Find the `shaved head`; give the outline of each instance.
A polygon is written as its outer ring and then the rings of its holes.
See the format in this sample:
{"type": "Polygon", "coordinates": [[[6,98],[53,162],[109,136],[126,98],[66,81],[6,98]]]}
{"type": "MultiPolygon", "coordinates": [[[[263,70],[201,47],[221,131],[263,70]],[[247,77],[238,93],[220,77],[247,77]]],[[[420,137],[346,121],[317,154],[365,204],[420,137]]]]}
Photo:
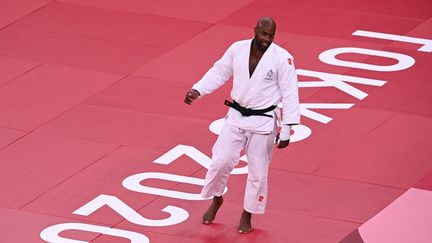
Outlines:
{"type": "Polygon", "coordinates": [[[258,19],[257,23],[256,28],[260,28],[261,26],[261,28],[267,26],[275,30],[276,28],[276,24],[274,20],[270,17],[263,17],[259,19],[258,19]]]}
{"type": "Polygon", "coordinates": [[[254,43],[256,47],[257,48],[263,52],[265,52],[269,46],[270,46],[273,41],[275,35],[276,29],[276,24],[274,20],[272,18],[268,17],[263,17],[259,19],[258,20],[257,24],[254,30],[255,35],[254,42],[254,43]]]}

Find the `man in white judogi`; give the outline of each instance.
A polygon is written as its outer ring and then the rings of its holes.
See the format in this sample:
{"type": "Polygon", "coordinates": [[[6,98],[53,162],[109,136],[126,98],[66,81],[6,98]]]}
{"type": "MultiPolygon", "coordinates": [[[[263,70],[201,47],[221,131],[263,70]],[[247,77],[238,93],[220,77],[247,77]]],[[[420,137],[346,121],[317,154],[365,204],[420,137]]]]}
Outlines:
{"type": "Polygon", "coordinates": [[[225,101],[225,105],[231,107],[228,112],[221,132],[213,148],[212,162],[206,176],[201,196],[205,198],[213,197],[212,203],[201,219],[204,224],[211,224],[223,201],[222,195],[230,173],[239,162],[240,153],[244,148],[248,162],[248,175],[244,200],[244,208],[238,229],[239,233],[247,233],[252,230],[251,221],[251,214],[264,214],[267,198],[267,182],[268,168],[271,158],[275,137],[279,148],[284,148],[288,146],[290,136],[291,126],[300,123],[300,112],[297,77],[293,62],[293,57],[285,50],[272,42],[275,34],[276,25],[272,18],[266,17],[258,20],[257,25],[254,29],[255,37],[251,40],[246,40],[235,42],[204,76],[201,80],[197,82],[185,96],[185,103],[190,104],[196,99],[211,93],[233,77],[233,87],[231,91],[231,97],[233,101],[225,101]],[[277,120],[282,124],[280,132],[276,137],[276,129],[277,120]],[[283,108],[282,117],[277,106],[282,101],[283,108]]]}

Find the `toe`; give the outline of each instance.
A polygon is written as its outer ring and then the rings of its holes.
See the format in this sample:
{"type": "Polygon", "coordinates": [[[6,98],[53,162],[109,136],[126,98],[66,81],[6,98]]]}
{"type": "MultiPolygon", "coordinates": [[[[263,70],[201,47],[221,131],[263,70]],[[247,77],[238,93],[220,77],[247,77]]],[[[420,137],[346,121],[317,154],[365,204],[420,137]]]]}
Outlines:
{"type": "Polygon", "coordinates": [[[251,232],[252,230],[252,228],[248,227],[240,227],[238,231],[240,234],[246,234],[251,232]]]}

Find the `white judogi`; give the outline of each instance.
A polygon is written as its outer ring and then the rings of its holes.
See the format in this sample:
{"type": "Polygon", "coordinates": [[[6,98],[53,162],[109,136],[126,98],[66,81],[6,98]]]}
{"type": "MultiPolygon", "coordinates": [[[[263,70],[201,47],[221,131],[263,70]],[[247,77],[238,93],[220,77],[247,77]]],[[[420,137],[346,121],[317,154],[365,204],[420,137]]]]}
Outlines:
{"type": "Polygon", "coordinates": [[[205,198],[222,195],[230,173],[239,161],[240,153],[244,148],[248,161],[248,177],[244,202],[244,209],[251,213],[264,213],[267,196],[267,177],[268,167],[271,157],[275,135],[276,119],[281,119],[282,124],[300,124],[300,113],[297,76],[295,70],[292,56],[284,49],[273,43],[268,47],[250,78],[249,71],[249,58],[252,40],[244,40],[233,43],[225,53],[204,76],[201,80],[194,84],[192,88],[197,90],[202,97],[214,91],[233,76],[233,86],[230,97],[244,107],[254,109],[265,109],[282,101],[283,107],[282,118],[278,109],[268,112],[273,118],[262,116],[254,116],[244,117],[237,110],[230,108],[227,114],[223,128],[213,148],[212,162],[206,176],[206,182],[201,194],[205,198]]]}

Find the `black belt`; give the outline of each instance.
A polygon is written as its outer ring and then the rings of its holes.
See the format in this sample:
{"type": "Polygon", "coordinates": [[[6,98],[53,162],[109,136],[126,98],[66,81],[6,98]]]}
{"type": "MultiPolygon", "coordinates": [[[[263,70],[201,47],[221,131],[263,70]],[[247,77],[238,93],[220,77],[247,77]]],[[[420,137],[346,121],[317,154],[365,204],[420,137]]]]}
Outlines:
{"type": "Polygon", "coordinates": [[[240,112],[243,116],[249,117],[250,116],[260,116],[273,117],[272,115],[266,114],[264,114],[275,109],[277,106],[274,105],[264,109],[252,109],[243,107],[234,100],[233,102],[226,100],[225,100],[224,104],[235,109],[240,112]]]}

